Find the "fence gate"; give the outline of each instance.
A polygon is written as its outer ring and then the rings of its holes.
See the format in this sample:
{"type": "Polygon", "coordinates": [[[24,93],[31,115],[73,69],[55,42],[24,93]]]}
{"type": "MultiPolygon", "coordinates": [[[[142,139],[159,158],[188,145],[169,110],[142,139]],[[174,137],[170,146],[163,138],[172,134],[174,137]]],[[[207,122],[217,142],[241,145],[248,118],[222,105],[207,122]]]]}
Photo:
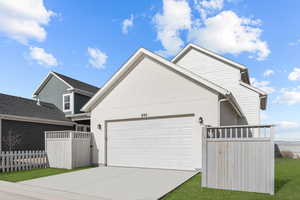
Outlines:
{"type": "Polygon", "coordinates": [[[213,127],[205,127],[203,133],[203,162],[202,185],[204,187],[231,190],[266,193],[274,194],[274,157],[273,126],[269,125],[264,126],[235,126],[213,127]]]}

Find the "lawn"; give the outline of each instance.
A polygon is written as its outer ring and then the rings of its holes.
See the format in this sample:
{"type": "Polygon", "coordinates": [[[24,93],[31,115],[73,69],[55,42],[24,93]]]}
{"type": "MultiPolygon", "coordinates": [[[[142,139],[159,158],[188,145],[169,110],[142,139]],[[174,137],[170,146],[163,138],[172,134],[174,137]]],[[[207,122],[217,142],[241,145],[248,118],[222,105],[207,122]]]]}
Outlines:
{"type": "Polygon", "coordinates": [[[72,172],[89,168],[91,167],[82,167],[84,168],[79,168],[70,170],[66,169],[45,168],[39,169],[35,169],[26,171],[22,171],[5,173],[0,173],[0,180],[4,181],[15,182],[23,181],[38,178],[48,176],[55,175],[59,174],[72,172]]]}
{"type": "Polygon", "coordinates": [[[184,184],[174,191],[165,196],[162,200],[296,200],[300,199],[300,160],[284,159],[276,159],[275,180],[275,195],[273,196],[267,194],[263,194],[244,192],[229,191],[212,189],[205,188],[201,188],[200,184],[201,176],[200,174],[195,176],[188,181],[184,184]]]}

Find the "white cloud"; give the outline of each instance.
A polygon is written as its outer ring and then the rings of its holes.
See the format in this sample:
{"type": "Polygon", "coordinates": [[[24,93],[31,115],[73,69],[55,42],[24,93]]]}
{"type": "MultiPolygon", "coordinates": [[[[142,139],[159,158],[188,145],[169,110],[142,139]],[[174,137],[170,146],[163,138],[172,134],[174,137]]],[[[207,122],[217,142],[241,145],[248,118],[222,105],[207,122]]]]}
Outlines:
{"type": "Polygon", "coordinates": [[[253,86],[258,88],[264,91],[269,94],[270,94],[274,92],[275,92],[275,88],[274,88],[270,86],[270,82],[268,81],[257,81],[256,78],[250,78],[250,81],[253,86]]]}
{"type": "Polygon", "coordinates": [[[50,21],[51,17],[55,15],[54,12],[45,8],[43,0],[0,0],[0,32],[6,36],[10,38],[18,41],[24,44],[28,43],[28,39],[29,40],[33,39],[40,42],[45,40],[47,33],[43,26],[47,25],[50,21]]]}
{"type": "Polygon", "coordinates": [[[300,132],[299,130],[289,131],[276,130],[275,134],[276,132],[275,139],[278,140],[287,141],[291,141],[295,142],[296,141],[300,141],[300,132]]]}
{"type": "Polygon", "coordinates": [[[300,39],[298,39],[298,40],[294,42],[290,42],[289,45],[290,46],[296,46],[300,44],[300,39]]]}
{"type": "Polygon", "coordinates": [[[184,43],[180,36],[180,31],[190,29],[192,21],[191,16],[191,10],[187,1],[183,0],[163,0],[163,13],[158,13],[154,16],[153,20],[156,27],[157,33],[157,39],[161,42],[164,49],[158,52],[160,54],[164,56],[170,56],[174,55],[179,52],[182,47],[184,43]]]}
{"type": "Polygon", "coordinates": [[[201,16],[201,17],[204,21],[206,19],[208,14],[214,13],[216,11],[220,11],[224,6],[224,0],[195,0],[194,2],[196,5],[196,9],[200,12],[201,16]]]}
{"type": "Polygon", "coordinates": [[[292,121],[281,121],[276,123],[276,139],[283,140],[291,140],[295,141],[296,140],[300,140],[300,122],[292,121]]]}
{"type": "Polygon", "coordinates": [[[300,68],[294,68],[292,72],[289,74],[288,79],[292,81],[300,80],[300,68]]]}
{"type": "MultiPolygon", "coordinates": [[[[237,55],[244,52],[250,53],[250,58],[255,58],[258,60],[263,60],[267,58],[270,53],[267,42],[261,39],[262,30],[261,25],[261,20],[243,17],[239,17],[235,12],[229,10],[225,11],[222,11],[225,0],[194,0],[193,8],[192,6],[191,8],[187,0],[163,0],[163,9],[162,13],[158,13],[154,16],[153,20],[156,27],[157,34],[157,38],[161,43],[164,49],[157,52],[160,54],[167,57],[177,54],[186,42],[192,42],[221,54],[227,53],[237,55]],[[192,10],[197,10],[201,13],[201,18],[197,17],[193,14],[192,10]]],[[[227,2],[232,2],[232,0],[227,0],[227,2]]]]}
{"type": "Polygon", "coordinates": [[[263,75],[264,77],[268,77],[274,74],[275,73],[274,70],[269,69],[265,71],[264,71],[263,75]]]}
{"type": "Polygon", "coordinates": [[[274,101],[274,103],[279,104],[286,104],[291,105],[300,103],[300,92],[299,88],[296,88],[292,89],[283,89],[280,91],[281,93],[274,101]]]}
{"type": "Polygon", "coordinates": [[[88,47],[88,53],[90,57],[89,60],[90,65],[96,68],[100,69],[104,69],[105,67],[106,62],[108,57],[105,53],[100,50],[96,48],[92,48],[88,47]]]}
{"type": "Polygon", "coordinates": [[[277,123],[277,124],[279,128],[287,129],[296,128],[300,127],[300,123],[299,122],[287,121],[281,121],[277,123]]]}
{"type": "Polygon", "coordinates": [[[255,55],[254,57],[258,60],[264,60],[270,53],[267,43],[261,39],[262,29],[259,28],[260,24],[260,20],[255,20],[248,18],[240,18],[237,14],[232,11],[223,11],[215,16],[208,18],[204,21],[204,26],[197,26],[192,29],[189,34],[189,39],[193,42],[207,48],[215,51],[219,53],[228,53],[237,55],[243,52],[248,52],[255,55]]]}
{"type": "Polygon", "coordinates": [[[40,65],[52,67],[53,66],[57,66],[58,64],[57,59],[51,54],[46,52],[43,48],[35,47],[30,47],[30,51],[29,56],[30,54],[31,59],[35,60],[40,65]]]}
{"type": "Polygon", "coordinates": [[[134,22],[134,16],[131,14],[130,18],[126,19],[122,22],[122,32],[123,34],[127,34],[128,33],[128,29],[133,26],[134,22]]]}

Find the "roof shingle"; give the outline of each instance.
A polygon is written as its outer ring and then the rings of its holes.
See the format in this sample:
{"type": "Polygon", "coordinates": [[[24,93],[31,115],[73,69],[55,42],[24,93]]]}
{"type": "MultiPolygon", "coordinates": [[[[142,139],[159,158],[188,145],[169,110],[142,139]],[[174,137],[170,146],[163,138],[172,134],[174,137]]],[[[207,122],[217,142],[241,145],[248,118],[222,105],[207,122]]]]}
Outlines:
{"type": "Polygon", "coordinates": [[[52,120],[70,122],[70,120],[65,117],[65,114],[54,105],[50,103],[42,102],[41,101],[39,106],[36,100],[28,99],[20,97],[13,96],[0,93],[0,115],[12,115],[24,117],[38,118],[41,119],[52,120]]]}
{"type": "Polygon", "coordinates": [[[73,88],[82,90],[90,92],[94,94],[99,90],[99,88],[89,84],[83,82],[69,77],[58,73],[56,72],[52,72],[56,75],[73,87],[73,88]]]}

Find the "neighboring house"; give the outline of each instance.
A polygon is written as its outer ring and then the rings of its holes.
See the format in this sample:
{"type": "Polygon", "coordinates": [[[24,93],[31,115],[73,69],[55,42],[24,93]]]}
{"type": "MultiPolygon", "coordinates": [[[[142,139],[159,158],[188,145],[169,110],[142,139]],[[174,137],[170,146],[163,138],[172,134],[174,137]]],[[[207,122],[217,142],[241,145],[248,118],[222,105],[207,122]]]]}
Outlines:
{"type": "Polygon", "coordinates": [[[223,57],[194,45],[189,45],[171,62],[143,48],[138,50],[120,69],[89,101],[82,109],[85,112],[91,112],[91,129],[94,135],[94,147],[93,162],[101,165],[135,167],[160,168],[190,170],[202,168],[202,131],[203,125],[218,126],[244,124],[260,124],[260,109],[265,109],[267,97],[266,93],[250,85],[247,68],[223,57]]]}
{"type": "Polygon", "coordinates": [[[80,81],[55,72],[50,72],[36,90],[34,91],[33,96],[37,100],[45,102],[52,103],[57,106],[60,110],[64,112],[67,118],[71,119],[72,121],[76,122],[76,130],[83,131],[90,131],[90,117],[89,113],[82,113],[81,109],[88,100],[100,89],[96,87],[80,81]]]}
{"type": "Polygon", "coordinates": [[[65,117],[64,113],[52,104],[19,97],[2,94],[0,92],[0,151],[19,150],[44,150],[44,131],[50,131],[73,130],[75,123],[65,117]]]}

